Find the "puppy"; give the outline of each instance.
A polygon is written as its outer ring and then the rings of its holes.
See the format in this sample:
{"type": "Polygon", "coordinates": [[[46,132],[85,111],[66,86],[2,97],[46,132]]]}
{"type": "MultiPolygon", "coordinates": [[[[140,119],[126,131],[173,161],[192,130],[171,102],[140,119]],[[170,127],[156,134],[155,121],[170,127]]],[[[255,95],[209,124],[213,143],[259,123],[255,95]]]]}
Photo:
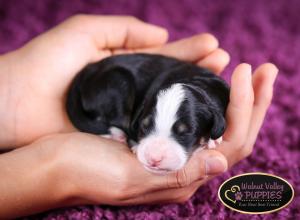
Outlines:
{"type": "Polygon", "coordinates": [[[138,159],[148,171],[159,173],[163,173],[177,170],[183,167],[195,149],[206,146],[213,147],[220,142],[226,126],[224,117],[229,100],[229,86],[220,78],[208,70],[189,63],[165,56],[145,54],[115,55],[96,63],[88,65],[76,76],[68,92],[66,108],[71,121],[79,130],[95,134],[100,134],[122,142],[136,143],[132,147],[138,159]]]}

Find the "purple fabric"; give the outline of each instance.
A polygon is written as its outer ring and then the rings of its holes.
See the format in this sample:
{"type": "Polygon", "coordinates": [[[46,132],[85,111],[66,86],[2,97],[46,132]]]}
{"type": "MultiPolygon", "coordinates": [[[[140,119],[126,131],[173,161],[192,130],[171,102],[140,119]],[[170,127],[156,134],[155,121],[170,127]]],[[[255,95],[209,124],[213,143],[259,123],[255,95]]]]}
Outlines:
{"type": "Polygon", "coordinates": [[[202,1],[188,0],[159,1],[151,0],[112,0],[108,1],[84,0],[59,0],[28,1],[14,0],[0,0],[0,54],[17,48],[36,35],[50,28],[71,15],[77,13],[112,14],[130,14],[152,23],[164,26],[169,30],[172,40],[203,32],[210,32],[216,35],[220,41],[220,45],[231,53],[231,62],[225,72],[225,78],[229,78],[234,66],[241,62],[248,62],[255,67],[259,64],[268,61],[273,62],[279,66],[280,73],[275,86],[275,94],[273,102],[257,141],[252,155],[238,164],[228,172],[200,188],[194,196],[187,202],[183,204],[125,207],[93,206],[82,206],[50,211],[30,218],[59,219],[198,219],[242,219],[248,217],[225,208],[217,198],[217,191],[222,181],[236,174],[253,171],[260,171],[276,174],[290,181],[295,188],[296,194],[294,201],[286,208],[273,214],[251,216],[252,219],[300,219],[300,128],[300,27],[299,22],[300,2],[296,0],[268,1],[259,0],[245,1],[216,1],[206,0],[202,1]]]}

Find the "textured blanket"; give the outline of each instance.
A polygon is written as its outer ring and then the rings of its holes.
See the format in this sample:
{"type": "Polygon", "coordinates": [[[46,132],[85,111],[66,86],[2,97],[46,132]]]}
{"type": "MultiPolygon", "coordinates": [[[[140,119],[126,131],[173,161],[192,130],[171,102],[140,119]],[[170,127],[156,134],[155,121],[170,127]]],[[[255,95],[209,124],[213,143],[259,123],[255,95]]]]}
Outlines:
{"type": "Polygon", "coordinates": [[[279,68],[279,76],[275,85],[275,95],[262,129],[258,138],[252,155],[235,166],[231,170],[209,182],[198,190],[194,196],[187,202],[183,204],[177,204],[146,206],[122,207],[98,206],[82,206],[56,210],[44,213],[28,218],[37,219],[248,219],[300,219],[300,56],[300,2],[296,0],[285,1],[243,0],[238,1],[186,0],[165,0],[161,1],[151,0],[112,0],[108,1],[86,0],[45,0],[41,1],[11,0],[0,0],[0,54],[17,48],[36,35],[52,27],[64,19],[75,13],[114,14],[128,14],[136,16],[146,21],[166,27],[170,32],[171,40],[182,38],[201,32],[210,32],[216,35],[220,42],[221,47],[225,48],[231,55],[231,62],[224,73],[225,79],[229,78],[234,67],[241,62],[248,62],[255,67],[261,63],[268,61],[275,63],[279,68]],[[224,207],[217,197],[217,189],[224,180],[234,175],[253,171],[261,171],[275,174],[287,179],[295,188],[295,199],[287,208],[275,213],[263,215],[243,215],[224,207]]]}

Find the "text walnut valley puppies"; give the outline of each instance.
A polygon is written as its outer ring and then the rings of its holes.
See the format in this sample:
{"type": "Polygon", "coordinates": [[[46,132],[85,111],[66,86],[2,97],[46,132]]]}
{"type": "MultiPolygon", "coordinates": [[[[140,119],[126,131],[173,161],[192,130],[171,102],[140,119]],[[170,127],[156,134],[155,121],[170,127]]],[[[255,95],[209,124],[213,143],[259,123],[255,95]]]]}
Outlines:
{"type": "Polygon", "coordinates": [[[225,181],[220,187],[218,193],[219,198],[222,203],[229,208],[236,211],[249,214],[264,214],[274,212],[282,209],[292,202],[294,195],[294,190],[291,184],[286,180],[278,176],[272,174],[256,172],[257,173],[247,173],[235,176],[225,181]]]}

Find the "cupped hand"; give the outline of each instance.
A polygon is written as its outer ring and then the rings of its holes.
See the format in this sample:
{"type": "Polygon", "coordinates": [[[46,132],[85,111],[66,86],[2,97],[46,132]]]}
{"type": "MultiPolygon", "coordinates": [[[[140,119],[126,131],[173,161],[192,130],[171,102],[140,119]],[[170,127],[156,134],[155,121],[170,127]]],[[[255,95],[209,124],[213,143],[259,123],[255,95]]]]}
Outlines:
{"type": "MultiPolygon", "coordinates": [[[[1,135],[1,145],[21,146],[47,134],[63,132],[69,132],[77,130],[71,125],[65,111],[65,97],[68,87],[76,73],[88,63],[97,61],[113,54],[139,52],[158,53],[175,57],[207,67],[218,73],[222,71],[229,61],[229,55],[223,50],[218,48],[218,42],[214,37],[208,34],[199,35],[172,43],[166,44],[167,32],[163,29],[140,21],[131,17],[92,16],[80,15],[69,19],[55,28],[39,36],[20,49],[16,51],[1,57],[1,68],[10,63],[0,85],[8,86],[7,91],[11,99],[7,101],[6,120],[11,122],[6,126],[11,135],[3,135],[4,138],[9,137],[4,142],[1,135]]],[[[68,183],[80,199],[78,203],[88,202],[122,205],[161,202],[173,202],[184,201],[190,197],[198,187],[215,175],[220,173],[250,154],[272,97],[272,88],[278,70],[271,64],[265,64],[256,69],[252,78],[250,65],[242,64],[235,69],[232,79],[230,101],[227,113],[228,126],[224,135],[224,141],[217,149],[199,151],[195,153],[184,168],[174,173],[163,176],[151,174],[144,170],[126,146],[91,135],[79,133],[71,134],[61,134],[42,141],[46,141],[67,150],[61,154],[62,171],[61,176],[70,175],[68,183]],[[98,186],[104,179],[106,192],[101,192],[98,186]],[[109,161],[100,156],[105,154],[109,161]],[[109,190],[109,186],[113,186],[114,190],[109,190]],[[105,201],[100,201],[102,195],[105,201]],[[103,158],[103,165],[99,158],[103,158]]]]}
{"type": "Polygon", "coordinates": [[[217,72],[222,71],[229,61],[229,56],[225,51],[219,48],[217,40],[211,34],[202,34],[165,45],[168,35],[166,30],[160,27],[145,23],[133,17],[119,16],[107,16],[77,15],[32,40],[23,47],[2,57],[0,63],[4,65],[11,64],[6,69],[1,85],[6,86],[11,99],[6,102],[6,129],[9,133],[0,137],[0,145],[20,146],[27,144],[40,137],[54,133],[76,131],[66,115],[65,106],[65,98],[67,90],[73,78],[83,67],[89,63],[97,61],[114,54],[139,52],[163,54],[199,64],[217,72]]]}
{"type": "MultiPolygon", "coordinates": [[[[174,195],[175,199],[172,201],[186,201],[192,196],[199,187],[215,176],[221,173],[241,160],[249,156],[252,152],[257,136],[262,125],[266,114],[271,102],[273,94],[273,87],[278,71],[275,65],[270,63],[266,63],[261,65],[255,70],[253,76],[250,64],[241,64],[236,67],[231,78],[231,83],[230,100],[226,114],[227,127],[224,134],[222,143],[215,149],[196,151],[185,167],[172,175],[167,176],[171,179],[177,178],[177,182],[172,186],[170,185],[169,189],[164,191],[164,196],[170,195],[174,195]],[[175,194],[179,187],[181,188],[182,198],[177,198],[175,194]]],[[[162,194],[157,195],[153,194],[149,194],[142,199],[134,202],[140,202],[151,201],[162,194]]]]}
{"type": "MultiPolygon", "coordinates": [[[[40,139],[32,144],[33,147],[39,146],[43,148],[50,155],[56,155],[51,157],[52,177],[55,181],[55,192],[59,194],[59,197],[63,197],[63,205],[96,204],[125,205],[164,202],[182,202],[186,197],[190,186],[186,186],[186,183],[181,181],[184,177],[173,174],[159,175],[148,172],[136,158],[127,146],[121,143],[94,135],[80,132],[74,132],[72,133],[51,135],[40,139]]],[[[197,180],[205,178],[205,175],[222,173],[226,168],[226,160],[221,153],[208,151],[200,154],[186,166],[187,174],[193,183],[197,180]],[[217,161],[212,161],[220,164],[209,169],[205,165],[206,158],[217,158],[217,161]]],[[[183,173],[177,172],[181,175],[183,173]]]]}
{"type": "Polygon", "coordinates": [[[163,202],[183,202],[189,199],[199,187],[215,176],[220,174],[233,165],[251,154],[259,131],[261,127],[267,111],[271,103],[273,92],[273,85],[277,76],[278,70],[272,63],[266,63],[261,65],[255,70],[253,76],[250,64],[241,64],[236,67],[231,78],[231,83],[230,100],[226,115],[227,127],[223,138],[223,142],[215,149],[203,150],[195,152],[184,168],[174,173],[163,176],[159,179],[166,184],[160,185],[161,189],[155,192],[146,193],[142,196],[128,200],[127,203],[132,204],[163,202]]]}
{"type": "Polygon", "coordinates": [[[227,128],[223,137],[223,142],[215,149],[196,151],[183,169],[166,175],[157,175],[147,172],[131,152],[128,147],[120,143],[93,135],[81,133],[61,134],[47,139],[51,145],[60,147],[59,152],[61,164],[59,171],[60,175],[68,182],[63,184],[67,189],[71,189],[69,194],[78,198],[71,204],[103,204],[124,205],[158,203],[183,202],[189,199],[201,185],[205,184],[208,180],[224,171],[239,161],[250,155],[257,136],[272,98],[273,86],[278,70],[273,64],[266,63],[260,66],[255,70],[252,77],[251,66],[247,64],[241,64],[236,67],[232,76],[231,85],[230,101],[227,112],[227,128]]]}
{"type": "Polygon", "coordinates": [[[250,154],[258,132],[272,97],[272,88],[278,70],[271,64],[265,64],[259,67],[251,78],[251,69],[249,65],[243,64],[237,67],[232,78],[232,86],[227,114],[228,126],[224,135],[224,142],[214,150],[208,150],[196,151],[183,169],[166,175],[155,175],[145,170],[126,145],[94,135],[77,132],[65,134],[58,134],[42,138],[23,148],[4,154],[0,158],[1,170],[4,174],[0,188],[4,202],[0,209],[0,216],[5,219],[34,213],[57,207],[82,204],[104,204],[123,205],[157,203],[183,202],[191,197],[198,187],[214,176],[223,172],[227,168],[250,154]]]}

